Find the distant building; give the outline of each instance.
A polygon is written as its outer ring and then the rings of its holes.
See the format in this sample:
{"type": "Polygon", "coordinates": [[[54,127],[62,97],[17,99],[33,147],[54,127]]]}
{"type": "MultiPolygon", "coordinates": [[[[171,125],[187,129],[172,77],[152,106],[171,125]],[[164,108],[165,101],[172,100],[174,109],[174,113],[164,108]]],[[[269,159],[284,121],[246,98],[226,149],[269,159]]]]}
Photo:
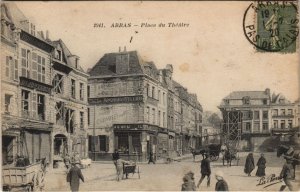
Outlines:
{"type": "MultiPolygon", "coordinates": [[[[181,102],[177,103],[175,110],[174,104],[175,96],[178,100],[180,96],[176,96],[171,77],[173,70],[171,64],[162,70],[158,70],[153,62],[143,61],[136,51],[126,51],[125,49],[116,53],[107,53],[101,58],[89,72],[89,152],[91,158],[100,159],[111,159],[111,153],[116,149],[120,150],[121,157],[143,161],[147,159],[151,150],[157,159],[173,155],[182,148],[180,141],[182,130],[191,129],[196,129],[196,127],[190,127],[175,126],[175,119],[181,122],[182,111],[177,111],[181,109],[181,102]],[[174,118],[177,112],[178,117],[174,118]]],[[[193,114],[194,119],[196,114],[193,114]]],[[[200,105],[198,102],[198,109],[200,105]]]]}
{"type": "Polygon", "coordinates": [[[299,126],[295,119],[295,104],[290,102],[280,94],[276,95],[274,93],[271,97],[270,90],[269,88],[264,91],[235,91],[231,93],[226,97],[222,101],[221,105],[219,107],[221,111],[238,110],[242,112],[242,139],[241,148],[247,149],[262,150],[269,150],[265,148],[271,147],[273,146],[269,146],[272,142],[270,138],[271,135],[293,135],[295,132],[295,127],[299,126]]]}

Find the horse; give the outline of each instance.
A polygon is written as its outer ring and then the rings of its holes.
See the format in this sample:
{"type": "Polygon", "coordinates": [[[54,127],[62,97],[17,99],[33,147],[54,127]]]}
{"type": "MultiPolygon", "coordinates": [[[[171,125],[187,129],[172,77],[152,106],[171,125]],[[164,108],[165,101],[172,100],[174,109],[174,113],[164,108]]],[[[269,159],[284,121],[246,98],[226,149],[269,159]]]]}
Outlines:
{"type": "Polygon", "coordinates": [[[204,148],[198,149],[190,148],[191,152],[193,156],[194,162],[195,160],[196,155],[202,155],[202,161],[204,159],[204,155],[207,154],[208,150],[204,148]]]}
{"type": "Polygon", "coordinates": [[[291,157],[292,163],[294,170],[294,174],[295,176],[295,171],[296,165],[300,165],[300,151],[292,149],[294,148],[289,146],[283,145],[279,145],[277,149],[277,157],[281,157],[282,155],[285,159],[287,157],[291,157]]]}

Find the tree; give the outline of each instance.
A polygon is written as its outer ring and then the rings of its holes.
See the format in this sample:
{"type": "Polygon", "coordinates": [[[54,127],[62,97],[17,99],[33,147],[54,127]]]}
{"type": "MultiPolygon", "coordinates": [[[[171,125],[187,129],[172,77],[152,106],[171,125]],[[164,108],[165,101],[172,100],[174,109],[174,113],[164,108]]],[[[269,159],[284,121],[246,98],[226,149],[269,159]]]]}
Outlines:
{"type": "Polygon", "coordinates": [[[216,128],[220,127],[220,125],[222,122],[221,118],[217,115],[219,114],[214,113],[210,115],[207,120],[209,124],[210,124],[214,127],[216,128]]]}

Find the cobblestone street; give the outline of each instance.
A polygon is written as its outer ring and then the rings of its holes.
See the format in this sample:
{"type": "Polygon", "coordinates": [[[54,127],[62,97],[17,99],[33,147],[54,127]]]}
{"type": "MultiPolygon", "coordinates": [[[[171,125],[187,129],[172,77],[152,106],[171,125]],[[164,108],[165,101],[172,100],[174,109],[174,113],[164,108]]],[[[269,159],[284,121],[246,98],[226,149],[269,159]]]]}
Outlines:
{"type": "MultiPolygon", "coordinates": [[[[85,177],[85,183],[81,183],[80,190],[87,191],[87,190],[102,191],[112,190],[125,191],[151,190],[152,191],[162,190],[167,191],[176,191],[181,190],[182,178],[185,173],[192,170],[195,174],[196,185],[200,177],[199,169],[200,161],[202,157],[198,156],[195,163],[191,158],[178,162],[174,162],[170,164],[158,163],[154,165],[152,164],[139,164],[141,172],[141,177],[139,180],[137,175],[129,175],[129,179],[118,182],[115,179],[115,169],[113,163],[94,163],[89,169],[83,169],[83,173],[85,177]]],[[[199,189],[201,191],[209,191],[214,190],[216,179],[214,178],[214,174],[218,169],[223,171],[230,190],[233,191],[245,190],[250,191],[278,191],[282,182],[263,188],[268,184],[257,186],[259,178],[255,176],[256,168],[252,173],[251,177],[246,176],[243,172],[243,167],[245,160],[245,154],[241,154],[241,159],[239,165],[230,167],[223,166],[221,160],[216,161],[211,164],[212,169],[211,186],[209,187],[206,186],[206,180],[204,180],[199,189]]],[[[65,191],[70,189],[66,181],[66,173],[62,170],[55,170],[47,173],[46,184],[46,190],[65,191]]],[[[278,176],[281,170],[281,167],[284,161],[273,154],[270,153],[265,155],[268,163],[267,165],[266,172],[267,175],[274,174],[278,176]]],[[[256,162],[259,154],[254,154],[255,160],[256,162]]],[[[296,187],[296,182],[293,182],[294,187],[299,189],[299,184],[296,187]]],[[[297,172],[298,182],[299,183],[299,172],[297,172]]]]}

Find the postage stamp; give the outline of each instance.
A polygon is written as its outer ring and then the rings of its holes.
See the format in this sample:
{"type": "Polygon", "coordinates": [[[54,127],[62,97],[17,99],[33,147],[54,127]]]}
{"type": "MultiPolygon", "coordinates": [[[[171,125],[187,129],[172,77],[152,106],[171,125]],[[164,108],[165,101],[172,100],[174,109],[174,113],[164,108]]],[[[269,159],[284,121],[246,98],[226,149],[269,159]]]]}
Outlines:
{"type": "Polygon", "coordinates": [[[296,40],[299,33],[299,29],[298,25],[299,21],[298,16],[298,5],[296,1],[278,1],[274,2],[266,1],[259,1],[250,4],[244,14],[243,23],[243,28],[245,35],[249,42],[255,46],[258,51],[274,52],[291,53],[296,51],[296,40]]]}

